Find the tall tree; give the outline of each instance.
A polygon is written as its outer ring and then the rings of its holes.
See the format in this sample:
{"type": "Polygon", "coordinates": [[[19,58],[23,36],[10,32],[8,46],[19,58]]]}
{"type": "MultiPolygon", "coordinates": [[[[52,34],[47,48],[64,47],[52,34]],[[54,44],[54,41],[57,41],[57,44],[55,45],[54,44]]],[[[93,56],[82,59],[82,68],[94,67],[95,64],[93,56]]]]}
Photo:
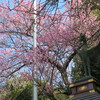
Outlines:
{"type": "MultiPolygon", "coordinates": [[[[1,47],[0,52],[1,52],[0,59],[0,76],[5,78],[6,77],[7,78],[14,74],[14,73],[18,71],[25,66],[31,70],[33,70],[35,64],[37,66],[37,70],[38,71],[33,74],[37,74],[38,78],[48,83],[45,87],[44,87],[42,87],[42,91],[44,88],[48,91],[43,92],[45,94],[54,99],[55,99],[54,89],[51,87],[58,87],[60,82],[62,86],[62,88],[66,87],[68,90],[70,82],[68,78],[70,72],[67,70],[70,64],[77,52],[75,51],[80,50],[83,44],[79,42],[79,37],[81,33],[85,34],[88,39],[89,43],[94,42],[99,40],[100,38],[96,38],[97,34],[97,31],[100,31],[99,28],[99,21],[96,20],[97,17],[91,13],[90,6],[85,9],[80,9],[84,3],[81,1],[76,2],[76,0],[65,2],[64,10],[62,11],[58,9],[60,9],[58,5],[59,3],[52,4],[52,7],[50,2],[37,3],[38,8],[37,9],[37,21],[38,25],[37,30],[38,28],[37,39],[38,45],[34,50],[33,48],[32,41],[34,30],[33,31],[34,21],[33,17],[34,13],[33,14],[34,10],[33,3],[27,0],[13,0],[13,2],[12,6],[9,6],[9,1],[8,3],[6,2],[0,3],[0,12],[1,14],[0,19],[1,17],[0,24],[0,33],[1,37],[0,46],[1,47]],[[35,56],[36,60],[33,60],[35,56]]],[[[40,80],[38,83],[38,79],[34,79],[38,84],[39,86],[40,84],[40,80]]]]}

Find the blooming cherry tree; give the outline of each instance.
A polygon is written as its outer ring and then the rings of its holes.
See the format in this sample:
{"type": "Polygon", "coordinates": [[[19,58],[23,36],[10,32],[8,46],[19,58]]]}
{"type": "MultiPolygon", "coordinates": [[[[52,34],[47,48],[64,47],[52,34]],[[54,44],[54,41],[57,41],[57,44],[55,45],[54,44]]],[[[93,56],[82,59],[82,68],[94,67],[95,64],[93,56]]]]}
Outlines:
{"type": "Polygon", "coordinates": [[[86,9],[82,9],[83,2],[82,1],[78,2],[75,2],[75,0],[70,1],[66,3],[65,2],[64,10],[62,11],[58,9],[59,10],[54,10],[54,12],[49,14],[49,10],[54,6],[53,4],[51,8],[47,8],[48,3],[50,2],[42,3],[37,3],[37,25],[38,23],[37,31],[38,29],[37,36],[37,46],[34,50],[33,47],[32,40],[34,32],[33,28],[34,24],[36,24],[33,18],[34,12],[33,3],[27,0],[19,0],[18,4],[17,1],[15,0],[13,2],[13,8],[10,8],[9,4],[5,2],[1,3],[0,4],[0,39],[1,37],[0,44],[0,76],[8,78],[9,77],[20,70],[21,68],[26,67],[31,70],[33,70],[35,64],[37,67],[37,72],[33,74],[37,74],[38,78],[38,79],[33,79],[39,84],[40,80],[47,82],[46,86],[42,87],[42,88],[46,87],[48,93],[48,91],[52,91],[51,95],[54,96],[54,91],[52,87],[57,87],[61,81],[62,86],[67,86],[65,87],[69,88],[70,81],[68,78],[70,72],[67,70],[70,64],[77,52],[76,51],[80,49],[83,45],[79,41],[80,34],[85,34],[89,43],[92,41],[92,42],[99,41],[100,37],[96,38],[96,36],[100,36],[98,34],[100,22],[96,20],[96,16],[92,14],[90,9],[88,6],[86,9]],[[34,57],[36,58],[34,61],[34,57]]]}

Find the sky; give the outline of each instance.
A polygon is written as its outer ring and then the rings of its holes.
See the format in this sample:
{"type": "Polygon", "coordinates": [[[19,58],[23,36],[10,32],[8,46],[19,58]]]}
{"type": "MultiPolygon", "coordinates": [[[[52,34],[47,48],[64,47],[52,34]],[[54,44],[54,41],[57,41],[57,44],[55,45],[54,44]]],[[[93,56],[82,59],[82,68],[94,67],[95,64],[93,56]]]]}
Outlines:
{"type": "MultiPolygon", "coordinates": [[[[60,10],[64,10],[64,4],[65,4],[64,0],[59,0],[58,6],[60,10]]],[[[0,2],[8,2],[11,7],[13,7],[12,4],[13,0],[0,0],[0,2]]],[[[47,0],[35,0],[41,2],[42,2],[42,3],[46,1],[47,0]]],[[[27,1],[35,1],[33,0],[24,0],[27,1]]],[[[15,0],[17,1],[19,0],[15,0]]]]}

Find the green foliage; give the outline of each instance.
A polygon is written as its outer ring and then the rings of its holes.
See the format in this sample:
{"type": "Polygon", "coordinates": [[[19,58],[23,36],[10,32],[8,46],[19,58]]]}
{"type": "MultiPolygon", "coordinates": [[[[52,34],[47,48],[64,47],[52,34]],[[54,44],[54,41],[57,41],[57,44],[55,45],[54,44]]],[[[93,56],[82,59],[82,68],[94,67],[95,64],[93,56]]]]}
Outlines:
{"type": "Polygon", "coordinates": [[[90,11],[97,16],[97,20],[100,20],[100,10],[98,9],[93,9],[95,10],[90,11]]]}
{"type": "Polygon", "coordinates": [[[65,100],[69,97],[65,94],[58,94],[56,97],[57,100],[58,100],[59,97],[59,100],[65,100]]]}
{"type": "Polygon", "coordinates": [[[85,8],[86,7],[91,6],[91,12],[97,16],[97,20],[100,20],[100,0],[82,0],[84,3],[85,8]]]}
{"type": "Polygon", "coordinates": [[[26,100],[31,100],[32,96],[32,84],[27,84],[27,85],[23,91],[16,97],[16,100],[23,100],[21,99],[26,100]]]}
{"type": "MultiPolygon", "coordinates": [[[[22,81],[22,83],[17,82],[19,83],[17,85],[16,82],[14,79],[13,81],[15,81],[13,84],[11,83],[12,81],[11,82],[9,80],[5,86],[8,90],[9,88],[9,93],[5,96],[5,100],[9,99],[10,98],[16,100],[31,100],[32,96],[32,82],[26,82],[22,81]]],[[[18,79],[17,81],[19,81],[18,79]]]]}
{"type": "Polygon", "coordinates": [[[81,60],[77,54],[74,58],[74,68],[73,66],[71,74],[72,82],[73,82],[77,81],[83,77],[84,75],[84,69],[83,69],[81,60]]]}
{"type": "Polygon", "coordinates": [[[93,76],[99,80],[100,82],[100,41],[97,46],[95,46],[89,50],[89,55],[91,63],[90,61],[90,63],[92,76],[93,76]]]}
{"type": "MultiPolygon", "coordinates": [[[[15,79],[11,80],[6,82],[5,86],[2,88],[6,88],[5,89],[2,93],[3,94],[0,94],[1,95],[4,95],[1,97],[0,95],[0,99],[1,100],[2,97],[2,99],[3,100],[10,100],[8,99],[15,100],[31,100],[32,98],[32,88],[33,82],[29,80],[30,81],[19,80],[21,79],[16,77],[15,79]]],[[[51,94],[47,93],[46,92],[45,86],[47,83],[43,81],[38,80],[38,82],[42,83],[41,84],[38,88],[38,100],[52,100],[53,96],[52,98],[53,95],[50,95],[54,93],[51,91],[51,94]],[[43,87],[45,88],[40,88],[43,87]]],[[[68,95],[60,93],[63,91],[61,90],[59,90],[54,88],[55,91],[53,92],[55,93],[54,98],[57,100],[66,100],[67,97],[68,99],[68,95]]]]}

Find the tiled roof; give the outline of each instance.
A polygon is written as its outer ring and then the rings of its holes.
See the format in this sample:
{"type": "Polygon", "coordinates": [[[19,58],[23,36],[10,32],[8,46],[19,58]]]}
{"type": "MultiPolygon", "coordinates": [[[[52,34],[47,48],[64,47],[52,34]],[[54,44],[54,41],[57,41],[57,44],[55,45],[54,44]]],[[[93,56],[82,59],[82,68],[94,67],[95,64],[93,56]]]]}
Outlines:
{"type": "Polygon", "coordinates": [[[85,94],[77,97],[76,97],[68,99],[69,100],[100,100],[100,94],[96,92],[92,93],[85,94]]]}

